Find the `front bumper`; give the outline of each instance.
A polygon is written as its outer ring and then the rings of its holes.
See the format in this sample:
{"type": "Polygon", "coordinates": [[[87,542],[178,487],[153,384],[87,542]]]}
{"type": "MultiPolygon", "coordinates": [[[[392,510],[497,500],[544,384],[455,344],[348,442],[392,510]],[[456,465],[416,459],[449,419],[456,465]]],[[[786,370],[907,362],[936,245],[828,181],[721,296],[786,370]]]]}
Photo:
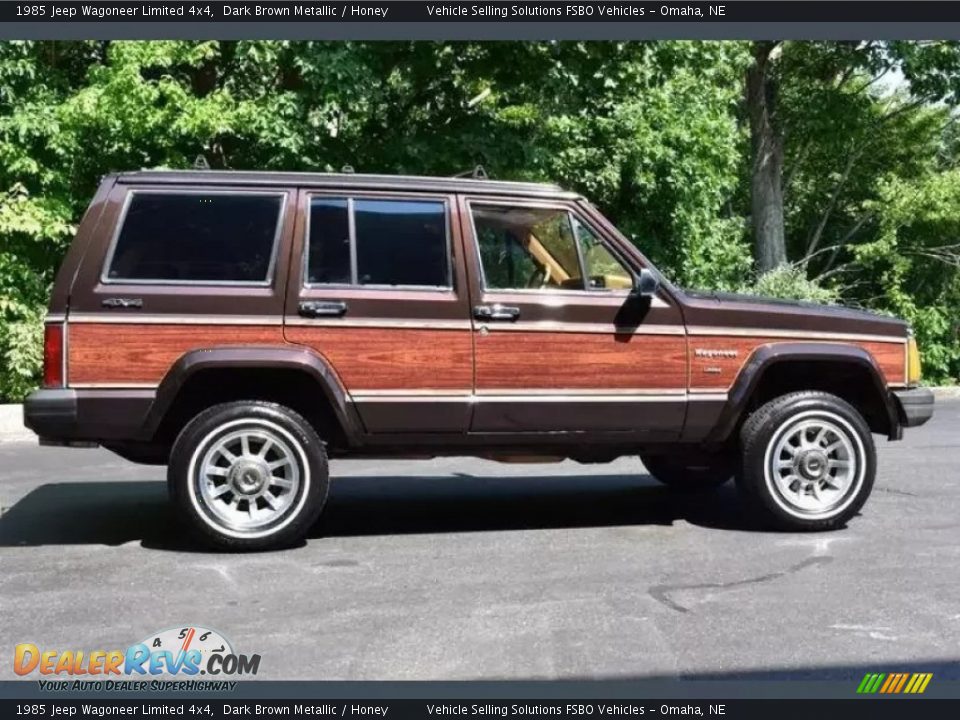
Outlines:
{"type": "Polygon", "coordinates": [[[896,402],[900,422],[903,427],[916,427],[924,424],[932,417],[935,402],[933,392],[928,388],[916,388],[903,390],[895,390],[891,393],[896,402]]]}

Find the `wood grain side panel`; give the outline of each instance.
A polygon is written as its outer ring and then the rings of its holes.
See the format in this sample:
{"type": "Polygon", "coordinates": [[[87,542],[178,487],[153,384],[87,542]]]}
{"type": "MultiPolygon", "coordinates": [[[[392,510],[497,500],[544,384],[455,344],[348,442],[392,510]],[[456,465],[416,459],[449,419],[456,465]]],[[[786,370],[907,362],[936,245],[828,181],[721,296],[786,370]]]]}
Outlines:
{"type": "Polygon", "coordinates": [[[311,347],[328,360],[335,369],[348,391],[385,389],[390,390],[423,390],[430,389],[471,391],[473,383],[472,337],[469,329],[436,329],[352,328],[287,326],[285,334],[288,341],[311,347]]]}
{"type": "Polygon", "coordinates": [[[885,381],[889,384],[906,384],[905,343],[864,342],[859,344],[865,349],[872,354],[883,374],[885,381]]]}
{"type": "Polygon", "coordinates": [[[492,333],[476,337],[477,356],[476,363],[477,386],[480,391],[502,390],[625,389],[680,389],[686,387],[687,373],[686,340],[683,336],[670,336],[562,332],[558,333],[513,331],[492,333]]]}
{"type": "Polygon", "coordinates": [[[283,344],[282,326],[179,325],[99,323],[72,323],[68,331],[68,377],[71,384],[101,383],[106,384],[158,384],[176,360],[185,353],[195,349],[222,346],[283,344]]]}
{"type": "MultiPolygon", "coordinates": [[[[689,346],[690,373],[690,384],[692,388],[727,390],[734,382],[742,367],[757,348],[768,343],[782,343],[784,338],[701,336],[691,336],[689,346]],[[736,357],[702,357],[695,355],[698,349],[708,351],[736,351],[736,357]]],[[[868,341],[858,342],[844,341],[844,343],[858,345],[872,355],[888,384],[899,384],[904,382],[904,344],[868,341]]],[[[812,340],[801,339],[802,342],[817,342],[812,340]]],[[[834,343],[839,341],[824,341],[834,343]]]]}
{"type": "Polygon", "coordinates": [[[472,342],[469,330],[430,330],[367,328],[330,328],[288,327],[286,341],[281,326],[250,326],[131,324],[71,324],[69,334],[69,377],[72,384],[158,384],[173,363],[186,352],[202,348],[244,345],[283,345],[287,341],[310,346],[331,363],[348,390],[385,389],[454,389],[469,392],[472,388],[472,342]]]}

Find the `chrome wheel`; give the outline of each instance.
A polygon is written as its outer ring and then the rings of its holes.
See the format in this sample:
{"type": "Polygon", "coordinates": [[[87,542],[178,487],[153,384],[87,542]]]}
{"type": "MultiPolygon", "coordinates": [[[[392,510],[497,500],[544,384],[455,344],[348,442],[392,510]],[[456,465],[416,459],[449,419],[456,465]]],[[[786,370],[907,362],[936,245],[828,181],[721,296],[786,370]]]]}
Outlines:
{"type": "Polygon", "coordinates": [[[844,418],[826,411],[809,411],[790,418],[773,436],[768,445],[764,463],[766,480],[775,501],[786,511],[797,516],[815,519],[833,516],[845,509],[856,496],[864,475],[864,451],[862,443],[856,432],[844,418]]]}
{"type": "Polygon", "coordinates": [[[229,422],[217,428],[202,439],[191,461],[190,496],[205,522],[222,532],[239,537],[254,537],[275,532],[295,516],[305,496],[305,487],[309,480],[308,464],[301,444],[282,427],[262,418],[229,422]]]}

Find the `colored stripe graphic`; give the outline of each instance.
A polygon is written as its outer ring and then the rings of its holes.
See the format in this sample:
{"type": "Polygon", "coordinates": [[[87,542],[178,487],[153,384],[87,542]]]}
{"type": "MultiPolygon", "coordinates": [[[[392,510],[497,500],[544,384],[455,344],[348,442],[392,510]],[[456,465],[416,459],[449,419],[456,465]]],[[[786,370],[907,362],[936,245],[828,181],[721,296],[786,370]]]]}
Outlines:
{"type": "Polygon", "coordinates": [[[900,675],[895,673],[888,675],[886,680],[881,687],[879,692],[884,694],[890,691],[891,686],[894,686],[899,679],[900,675]]]}
{"type": "Polygon", "coordinates": [[[933,673],[866,673],[857,688],[857,694],[923,694],[932,679],[933,673]]]}
{"type": "Polygon", "coordinates": [[[893,692],[900,693],[904,686],[908,678],[908,673],[902,673],[901,678],[897,686],[893,692]]]}

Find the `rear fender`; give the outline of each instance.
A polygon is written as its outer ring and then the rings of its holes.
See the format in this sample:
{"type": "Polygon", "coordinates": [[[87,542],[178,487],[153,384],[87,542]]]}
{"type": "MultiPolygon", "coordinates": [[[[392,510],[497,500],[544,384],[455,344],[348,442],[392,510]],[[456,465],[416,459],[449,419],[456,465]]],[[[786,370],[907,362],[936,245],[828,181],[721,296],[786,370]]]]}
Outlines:
{"type": "Polygon", "coordinates": [[[245,346],[241,347],[223,347],[193,350],[180,357],[167,373],[158,387],[155,398],[145,418],[143,430],[144,437],[153,437],[186,382],[199,371],[215,369],[251,369],[290,370],[305,373],[317,382],[350,444],[355,444],[362,435],[360,423],[348,394],[331,366],[319,355],[302,347],[245,346]]]}

